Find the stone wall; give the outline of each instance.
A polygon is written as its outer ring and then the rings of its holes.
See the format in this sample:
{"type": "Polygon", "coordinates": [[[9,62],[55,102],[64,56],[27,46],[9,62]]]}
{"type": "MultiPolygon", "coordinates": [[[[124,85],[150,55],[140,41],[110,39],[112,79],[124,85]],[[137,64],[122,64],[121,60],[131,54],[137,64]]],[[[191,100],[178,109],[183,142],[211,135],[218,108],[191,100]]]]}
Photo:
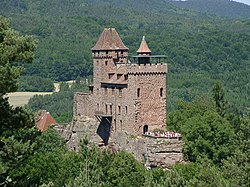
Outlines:
{"type": "Polygon", "coordinates": [[[135,136],[127,135],[123,133],[117,133],[113,138],[114,146],[118,151],[125,150],[130,153],[133,154],[136,159],[143,162],[147,168],[161,167],[166,169],[170,169],[173,165],[177,163],[184,162],[182,150],[184,142],[176,139],[161,139],[163,138],[158,139],[138,136],[135,136]]]}

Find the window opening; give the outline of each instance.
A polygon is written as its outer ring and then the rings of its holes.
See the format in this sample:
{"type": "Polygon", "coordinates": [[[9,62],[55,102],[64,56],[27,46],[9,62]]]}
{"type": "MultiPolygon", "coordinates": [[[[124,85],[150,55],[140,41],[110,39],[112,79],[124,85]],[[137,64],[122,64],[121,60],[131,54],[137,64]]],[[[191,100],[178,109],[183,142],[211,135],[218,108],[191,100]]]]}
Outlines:
{"type": "Polygon", "coordinates": [[[164,96],[163,95],[163,88],[160,88],[160,97],[164,96]]]}
{"type": "Polygon", "coordinates": [[[140,88],[138,88],[137,91],[137,96],[139,99],[140,95],[140,88]]]}

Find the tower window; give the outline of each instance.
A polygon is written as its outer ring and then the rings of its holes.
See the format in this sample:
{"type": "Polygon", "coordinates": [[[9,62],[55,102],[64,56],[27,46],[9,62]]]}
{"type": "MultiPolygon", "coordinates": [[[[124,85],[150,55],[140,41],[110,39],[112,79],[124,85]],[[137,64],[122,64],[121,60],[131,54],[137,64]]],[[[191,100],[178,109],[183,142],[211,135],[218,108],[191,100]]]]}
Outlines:
{"type": "Polygon", "coordinates": [[[126,115],[128,112],[128,108],[129,107],[125,106],[125,111],[126,115]]]}
{"type": "Polygon", "coordinates": [[[108,51],[106,51],[106,54],[108,54],[108,51]]]}
{"type": "Polygon", "coordinates": [[[164,96],[163,95],[163,88],[160,88],[160,97],[164,96]]]}
{"type": "Polygon", "coordinates": [[[112,105],[110,105],[110,113],[112,116],[112,105]]]}
{"type": "Polygon", "coordinates": [[[121,112],[121,106],[118,106],[118,113],[120,116],[121,112]]]}
{"type": "Polygon", "coordinates": [[[122,94],[122,90],[123,89],[119,88],[119,95],[121,98],[122,94]]]}
{"type": "Polygon", "coordinates": [[[107,104],[105,105],[106,109],[106,115],[108,112],[108,108],[107,104]]]}
{"type": "Polygon", "coordinates": [[[137,96],[139,99],[140,95],[140,88],[138,88],[137,91],[137,96]]]}
{"type": "Polygon", "coordinates": [[[105,65],[107,66],[108,65],[108,61],[105,61],[105,65]]]}

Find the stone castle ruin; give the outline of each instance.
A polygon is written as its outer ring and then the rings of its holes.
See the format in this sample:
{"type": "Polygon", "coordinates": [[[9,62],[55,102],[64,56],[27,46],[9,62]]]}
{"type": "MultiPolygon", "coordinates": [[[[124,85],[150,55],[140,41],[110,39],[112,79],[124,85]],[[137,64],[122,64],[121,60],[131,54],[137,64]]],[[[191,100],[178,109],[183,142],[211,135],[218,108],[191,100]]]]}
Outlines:
{"type": "Polygon", "coordinates": [[[74,112],[74,116],[88,116],[92,118],[96,118],[99,122],[99,126],[97,132],[103,140],[105,145],[108,144],[109,138],[114,134],[122,131],[134,135],[140,135],[146,132],[155,129],[161,129],[165,127],[166,123],[166,86],[167,64],[162,64],[161,59],[165,56],[161,55],[152,55],[144,36],[137,52],[137,56],[132,57],[136,63],[132,63],[128,58],[128,49],[124,44],[114,28],[105,28],[96,44],[92,49],[94,73],[93,78],[93,85],[89,85],[89,93],[76,93],[74,100],[75,105],[74,112]],[[151,63],[152,59],[156,59],[157,63],[151,63]]]}
{"type": "Polygon", "coordinates": [[[162,59],[166,56],[162,55],[151,55],[151,51],[148,46],[144,36],[142,40],[136,56],[128,57],[128,49],[124,44],[114,28],[105,28],[92,50],[94,72],[93,79],[93,84],[89,86],[89,93],[76,93],[74,97],[74,116],[72,122],[64,129],[58,129],[63,135],[66,140],[68,148],[74,150],[78,150],[80,139],[87,137],[90,142],[106,147],[110,147],[116,151],[125,150],[133,154],[137,160],[144,161],[147,167],[155,167],[160,166],[166,168],[170,168],[174,163],[183,161],[182,148],[183,142],[177,139],[151,138],[140,136],[156,129],[161,130],[165,130],[166,122],[166,88],[167,64],[163,64],[162,59]]]}

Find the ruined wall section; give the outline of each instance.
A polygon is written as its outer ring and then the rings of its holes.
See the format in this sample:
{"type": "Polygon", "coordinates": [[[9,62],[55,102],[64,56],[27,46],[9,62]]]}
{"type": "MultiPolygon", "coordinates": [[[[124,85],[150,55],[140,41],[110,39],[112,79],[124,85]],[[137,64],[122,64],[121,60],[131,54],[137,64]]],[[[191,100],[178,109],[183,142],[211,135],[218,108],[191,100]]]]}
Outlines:
{"type": "Polygon", "coordinates": [[[114,139],[114,148],[119,151],[124,150],[134,155],[134,156],[137,160],[142,162],[144,163],[146,167],[151,168],[159,167],[169,169],[175,164],[184,162],[183,153],[182,149],[183,149],[184,142],[180,140],[174,139],[168,139],[148,138],[139,136],[135,137],[133,136],[127,135],[124,133],[120,132],[115,135],[113,141],[114,139]]]}
{"type": "Polygon", "coordinates": [[[73,114],[75,116],[83,116],[81,115],[92,117],[90,118],[94,118],[94,99],[93,94],[80,92],[76,92],[74,95],[73,114]]]}

